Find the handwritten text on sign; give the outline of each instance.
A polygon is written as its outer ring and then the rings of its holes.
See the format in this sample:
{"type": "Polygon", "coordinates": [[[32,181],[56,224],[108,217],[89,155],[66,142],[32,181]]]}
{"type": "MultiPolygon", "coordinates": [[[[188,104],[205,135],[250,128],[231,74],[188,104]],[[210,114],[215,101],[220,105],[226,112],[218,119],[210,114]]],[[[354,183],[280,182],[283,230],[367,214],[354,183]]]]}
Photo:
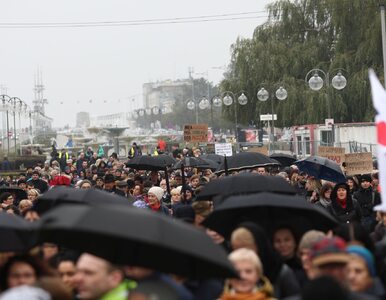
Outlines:
{"type": "Polygon", "coordinates": [[[192,143],[199,142],[207,142],[208,140],[208,124],[189,124],[184,126],[184,141],[187,142],[194,142],[192,143]]]}
{"type": "Polygon", "coordinates": [[[347,154],[345,155],[346,171],[346,175],[350,175],[363,174],[371,173],[373,169],[372,154],[373,153],[367,152],[365,153],[357,153],[347,154]]]}
{"type": "Polygon", "coordinates": [[[318,149],[318,154],[319,156],[327,158],[334,161],[340,165],[345,161],[345,148],[335,147],[319,146],[318,149]]]}

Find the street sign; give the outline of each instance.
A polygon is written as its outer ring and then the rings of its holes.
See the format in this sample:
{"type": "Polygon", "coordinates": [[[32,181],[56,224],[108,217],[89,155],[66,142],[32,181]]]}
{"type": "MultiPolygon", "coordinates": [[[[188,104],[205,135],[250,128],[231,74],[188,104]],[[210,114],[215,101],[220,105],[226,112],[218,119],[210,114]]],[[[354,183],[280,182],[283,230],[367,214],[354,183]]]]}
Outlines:
{"type": "MultiPolygon", "coordinates": [[[[260,115],[260,121],[272,121],[272,115],[273,114],[263,114],[265,115],[260,115]]],[[[277,120],[277,114],[274,114],[273,117],[274,115],[274,120],[277,120]]]]}
{"type": "Polygon", "coordinates": [[[184,125],[184,141],[193,143],[208,142],[208,124],[186,124],[188,125],[184,125]]]}

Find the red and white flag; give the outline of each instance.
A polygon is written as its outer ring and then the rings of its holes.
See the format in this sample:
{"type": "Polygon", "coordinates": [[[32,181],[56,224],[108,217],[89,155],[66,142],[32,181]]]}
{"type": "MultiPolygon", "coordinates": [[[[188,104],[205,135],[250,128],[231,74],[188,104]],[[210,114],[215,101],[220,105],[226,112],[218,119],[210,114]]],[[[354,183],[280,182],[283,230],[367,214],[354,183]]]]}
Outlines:
{"type": "Polygon", "coordinates": [[[377,113],[375,120],[377,127],[377,138],[378,142],[377,149],[377,156],[379,175],[379,181],[381,192],[382,203],[374,208],[374,209],[378,211],[382,211],[386,212],[386,92],[385,90],[379,81],[374,71],[370,69],[369,74],[372,92],[373,105],[377,113]]]}

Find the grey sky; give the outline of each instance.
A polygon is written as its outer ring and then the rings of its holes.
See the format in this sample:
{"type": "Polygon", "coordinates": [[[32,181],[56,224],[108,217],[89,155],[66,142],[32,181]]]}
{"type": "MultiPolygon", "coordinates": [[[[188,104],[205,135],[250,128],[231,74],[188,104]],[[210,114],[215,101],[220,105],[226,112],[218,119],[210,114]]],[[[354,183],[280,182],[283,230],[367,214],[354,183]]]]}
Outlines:
{"type": "Polygon", "coordinates": [[[0,23],[31,22],[83,22],[173,18],[260,11],[256,19],[178,24],[109,27],[65,28],[0,28],[0,85],[6,86],[8,95],[19,97],[29,104],[32,105],[34,78],[39,66],[42,71],[46,97],[50,103],[46,107],[47,114],[55,119],[54,126],[74,125],[76,111],[89,111],[91,115],[97,115],[129,110],[128,101],[134,95],[141,101],[142,83],[157,80],[186,78],[188,74],[188,67],[192,66],[197,73],[209,71],[209,80],[216,83],[222,78],[222,71],[212,68],[229,64],[230,54],[230,46],[238,36],[250,38],[255,27],[266,20],[267,12],[262,12],[271,0],[244,0],[240,1],[222,0],[198,0],[192,1],[170,0],[137,1],[119,0],[68,0],[64,1],[48,0],[1,0],[0,5],[0,23]]]}

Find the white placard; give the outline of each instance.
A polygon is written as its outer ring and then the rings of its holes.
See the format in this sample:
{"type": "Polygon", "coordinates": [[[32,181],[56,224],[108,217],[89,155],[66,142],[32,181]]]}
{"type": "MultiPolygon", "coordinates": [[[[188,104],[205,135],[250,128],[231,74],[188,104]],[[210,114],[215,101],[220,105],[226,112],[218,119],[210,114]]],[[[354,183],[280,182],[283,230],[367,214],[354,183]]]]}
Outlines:
{"type": "Polygon", "coordinates": [[[232,144],[230,143],[215,143],[215,154],[217,154],[223,156],[232,156],[233,153],[232,148],[232,144]]]}
{"type": "MultiPolygon", "coordinates": [[[[263,114],[265,115],[260,115],[260,121],[270,121],[272,120],[272,114],[263,114]]],[[[277,114],[274,114],[273,117],[274,115],[274,120],[277,120],[277,114]]]]}

